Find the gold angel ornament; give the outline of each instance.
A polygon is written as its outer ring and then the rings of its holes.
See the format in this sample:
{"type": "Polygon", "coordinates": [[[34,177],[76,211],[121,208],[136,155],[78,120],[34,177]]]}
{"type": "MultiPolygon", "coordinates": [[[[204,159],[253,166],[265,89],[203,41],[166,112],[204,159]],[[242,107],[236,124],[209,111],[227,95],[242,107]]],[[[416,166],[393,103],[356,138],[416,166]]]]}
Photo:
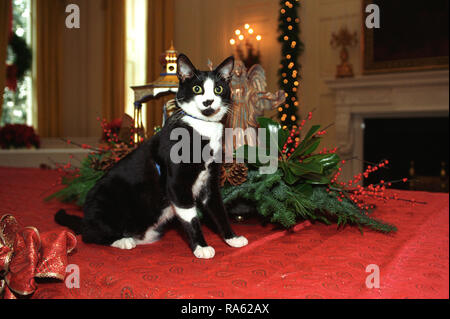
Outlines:
{"type": "Polygon", "coordinates": [[[248,72],[242,60],[235,60],[235,64],[231,80],[232,102],[232,111],[227,118],[225,127],[230,128],[242,128],[242,130],[235,130],[236,134],[236,138],[231,141],[227,141],[226,147],[233,147],[236,149],[245,144],[253,146],[257,145],[257,138],[256,134],[244,134],[245,130],[250,127],[256,129],[255,132],[257,132],[258,125],[257,118],[264,115],[264,111],[273,109],[285,102],[285,95],[284,91],[280,90],[275,93],[266,92],[267,86],[265,72],[261,65],[257,64],[251,66],[248,72]]]}

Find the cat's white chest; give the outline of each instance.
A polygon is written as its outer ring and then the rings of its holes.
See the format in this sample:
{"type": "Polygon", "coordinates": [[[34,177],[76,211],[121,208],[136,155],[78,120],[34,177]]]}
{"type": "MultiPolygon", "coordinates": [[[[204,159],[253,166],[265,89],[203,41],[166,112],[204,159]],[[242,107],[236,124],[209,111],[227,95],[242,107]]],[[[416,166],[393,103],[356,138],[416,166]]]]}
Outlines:
{"type": "Polygon", "coordinates": [[[204,121],[187,116],[183,116],[183,121],[190,125],[198,134],[209,139],[209,144],[213,152],[214,156],[218,153],[222,145],[222,141],[223,127],[222,123],[216,122],[212,122],[204,121]]]}
{"type": "Polygon", "coordinates": [[[208,167],[213,160],[215,156],[217,156],[221,149],[222,143],[223,126],[221,123],[213,122],[208,122],[199,120],[191,117],[186,116],[182,119],[187,123],[200,135],[209,139],[209,144],[214,156],[205,162],[205,169],[200,172],[194,183],[192,187],[192,191],[194,198],[198,197],[201,191],[206,185],[210,175],[208,167]]]}

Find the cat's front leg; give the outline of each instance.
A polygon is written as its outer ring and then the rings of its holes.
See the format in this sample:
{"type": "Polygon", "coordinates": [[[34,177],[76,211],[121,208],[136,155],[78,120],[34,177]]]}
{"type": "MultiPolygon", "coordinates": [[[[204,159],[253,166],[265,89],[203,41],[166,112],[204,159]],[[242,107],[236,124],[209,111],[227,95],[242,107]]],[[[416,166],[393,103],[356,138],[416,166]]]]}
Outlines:
{"type": "Polygon", "coordinates": [[[204,202],[204,206],[207,212],[211,217],[215,224],[220,234],[224,240],[229,246],[238,248],[248,245],[248,240],[243,236],[236,236],[231,227],[227,213],[223,204],[219,188],[218,186],[211,189],[211,195],[206,198],[204,202]]]}
{"type": "Polygon", "coordinates": [[[180,221],[188,237],[189,244],[192,250],[194,255],[198,258],[202,258],[206,259],[213,258],[215,254],[215,251],[213,247],[207,245],[202,232],[200,222],[198,218],[197,213],[195,206],[188,208],[183,208],[173,205],[176,215],[180,221]]]}
{"type": "Polygon", "coordinates": [[[235,237],[227,239],[225,239],[225,241],[229,246],[238,248],[246,246],[248,243],[248,241],[246,237],[242,236],[235,236],[235,237]]]}

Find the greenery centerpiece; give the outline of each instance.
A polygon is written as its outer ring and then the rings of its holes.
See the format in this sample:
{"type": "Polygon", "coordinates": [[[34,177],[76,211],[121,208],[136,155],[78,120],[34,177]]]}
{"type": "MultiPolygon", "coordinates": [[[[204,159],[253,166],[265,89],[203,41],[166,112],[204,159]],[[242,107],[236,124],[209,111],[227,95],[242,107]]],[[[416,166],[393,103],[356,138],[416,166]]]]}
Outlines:
{"type": "MultiPolygon", "coordinates": [[[[278,170],[272,174],[260,174],[258,169],[263,165],[258,159],[253,163],[248,163],[249,169],[247,180],[242,184],[235,186],[227,184],[223,188],[223,197],[225,203],[241,198],[251,201],[256,206],[258,213],[271,222],[279,224],[287,228],[294,226],[300,220],[317,220],[329,224],[335,222],[339,226],[350,224],[360,226],[366,226],[372,229],[384,232],[396,231],[395,226],[380,221],[370,216],[370,206],[361,206],[356,198],[349,195],[354,191],[345,188],[337,182],[337,176],[341,169],[339,164],[344,164],[334,150],[315,152],[318,148],[324,131],[320,129],[320,125],[313,125],[301,140],[298,136],[304,125],[304,121],[298,129],[287,130],[282,128],[279,123],[267,118],[259,118],[258,121],[261,128],[265,128],[267,132],[277,132],[277,140],[270,140],[272,135],[268,133],[266,140],[278,145],[278,170]]],[[[241,153],[246,160],[252,151],[256,154],[261,154],[255,148],[244,144],[235,154],[241,153]]]]}
{"type": "MultiPolygon", "coordinates": [[[[362,193],[360,188],[349,188],[338,182],[337,177],[340,173],[342,161],[334,150],[322,150],[317,153],[324,132],[319,125],[313,125],[300,140],[300,132],[306,124],[304,120],[298,128],[290,130],[283,129],[280,124],[270,119],[262,117],[258,119],[260,127],[266,129],[266,141],[277,144],[278,168],[273,174],[261,174],[258,169],[264,164],[257,158],[255,163],[248,163],[249,151],[268,153],[253,146],[244,145],[236,151],[236,155],[243,154],[244,165],[248,167],[244,181],[238,185],[225,182],[222,188],[222,194],[225,204],[241,199],[252,202],[264,220],[289,228],[302,220],[320,221],[329,224],[336,223],[339,228],[348,224],[357,225],[361,230],[363,226],[382,232],[396,231],[396,227],[373,218],[370,214],[374,207],[366,203],[358,195],[362,193]],[[273,139],[274,134],[268,132],[277,132],[277,140],[273,139]]],[[[46,198],[48,200],[56,198],[64,202],[74,202],[82,207],[89,191],[102,176],[117,162],[137,146],[132,143],[120,141],[117,135],[109,137],[112,131],[104,127],[104,133],[108,134],[107,143],[98,148],[83,144],[79,147],[91,149],[91,153],[82,160],[81,167],[73,167],[69,162],[58,169],[65,173],[60,182],[65,187],[46,198]]],[[[373,196],[377,197],[378,192],[373,192],[373,196]]]]}

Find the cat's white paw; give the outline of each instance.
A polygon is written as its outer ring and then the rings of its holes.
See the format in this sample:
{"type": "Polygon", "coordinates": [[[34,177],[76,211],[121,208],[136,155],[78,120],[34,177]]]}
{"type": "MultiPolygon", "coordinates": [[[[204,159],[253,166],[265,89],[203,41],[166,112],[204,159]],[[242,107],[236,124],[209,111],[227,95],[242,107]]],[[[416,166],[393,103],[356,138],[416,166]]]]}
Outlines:
{"type": "Polygon", "coordinates": [[[136,243],[134,239],[130,237],[126,238],[123,238],[112,243],[111,246],[112,247],[123,249],[128,249],[126,250],[132,249],[136,247],[136,243]]]}
{"type": "Polygon", "coordinates": [[[206,259],[213,258],[215,254],[215,251],[213,247],[209,246],[204,247],[198,246],[197,246],[193,253],[198,258],[202,258],[206,259]]]}
{"type": "Polygon", "coordinates": [[[245,246],[248,244],[248,240],[243,236],[239,236],[228,239],[225,239],[226,243],[232,247],[237,247],[237,248],[245,246]]]}

